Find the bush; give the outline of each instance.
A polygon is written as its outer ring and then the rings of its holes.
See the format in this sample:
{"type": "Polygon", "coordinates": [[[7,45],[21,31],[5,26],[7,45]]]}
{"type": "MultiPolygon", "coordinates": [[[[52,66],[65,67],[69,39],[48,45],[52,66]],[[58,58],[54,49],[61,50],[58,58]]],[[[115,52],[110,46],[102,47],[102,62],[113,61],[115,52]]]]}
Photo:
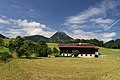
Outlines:
{"type": "Polygon", "coordinates": [[[58,54],[54,54],[55,57],[62,57],[58,54]]]}
{"type": "Polygon", "coordinates": [[[36,45],[36,47],[35,51],[38,57],[47,57],[49,53],[50,54],[52,53],[47,49],[51,49],[49,48],[48,47],[48,46],[44,40],[39,40],[36,45]]]}
{"type": "Polygon", "coordinates": [[[0,38],[0,46],[3,46],[4,44],[4,42],[2,38],[0,38]]]}
{"type": "Polygon", "coordinates": [[[52,49],[48,47],[47,51],[48,55],[51,55],[53,53],[52,49]]]}
{"type": "Polygon", "coordinates": [[[55,46],[53,49],[53,53],[56,54],[58,54],[59,51],[58,50],[55,46]]]}
{"type": "Polygon", "coordinates": [[[12,55],[9,54],[9,52],[0,52],[0,60],[4,61],[6,64],[6,62],[8,58],[12,58],[12,55]]]}
{"type": "Polygon", "coordinates": [[[77,50],[73,50],[72,52],[75,57],[77,57],[78,56],[80,52],[77,50]]]}

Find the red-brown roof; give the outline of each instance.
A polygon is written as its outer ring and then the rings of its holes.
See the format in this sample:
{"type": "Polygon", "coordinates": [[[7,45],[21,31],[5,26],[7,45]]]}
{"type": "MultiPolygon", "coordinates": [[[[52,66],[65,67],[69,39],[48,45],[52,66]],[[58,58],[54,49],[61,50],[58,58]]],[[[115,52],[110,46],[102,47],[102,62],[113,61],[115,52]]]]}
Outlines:
{"type": "Polygon", "coordinates": [[[61,48],[93,48],[98,49],[95,45],[91,44],[86,44],[74,43],[75,44],[71,43],[73,44],[59,44],[58,47],[61,48]]]}

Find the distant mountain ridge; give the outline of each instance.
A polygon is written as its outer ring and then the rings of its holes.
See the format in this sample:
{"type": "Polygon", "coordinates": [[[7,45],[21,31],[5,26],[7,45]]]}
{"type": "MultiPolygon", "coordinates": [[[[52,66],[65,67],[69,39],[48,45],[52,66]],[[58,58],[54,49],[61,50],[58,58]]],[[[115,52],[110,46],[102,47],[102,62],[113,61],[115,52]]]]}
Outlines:
{"type": "MultiPolygon", "coordinates": [[[[67,33],[61,32],[57,32],[54,34],[49,38],[45,37],[46,36],[39,35],[25,36],[24,38],[27,40],[31,40],[36,42],[40,40],[41,39],[45,40],[47,42],[64,43],[88,43],[93,44],[97,46],[102,46],[103,47],[116,49],[120,49],[120,39],[112,40],[105,43],[102,41],[100,41],[96,39],[92,39],[88,40],[87,38],[87,40],[83,39],[74,39],[66,34],[67,33]]],[[[6,39],[10,39],[9,38],[1,34],[0,33],[0,38],[6,39]]]]}
{"type": "Polygon", "coordinates": [[[31,40],[36,42],[40,40],[41,39],[46,40],[44,41],[49,41],[49,38],[45,37],[41,35],[35,35],[31,36],[25,36],[24,38],[28,40],[31,40]]]}
{"type": "Polygon", "coordinates": [[[7,38],[7,37],[1,34],[0,33],[0,38],[7,38]]]}
{"type": "Polygon", "coordinates": [[[26,36],[24,37],[25,39],[30,40],[37,42],[38,40],[42,39],[48,42],[52,42],[63,41],[68,40],[72,40],[74,39],[66,34],[67,33],[61,32],[57,32],[49,38],[48,38],[44,36],[40,35],[26,36]]]}

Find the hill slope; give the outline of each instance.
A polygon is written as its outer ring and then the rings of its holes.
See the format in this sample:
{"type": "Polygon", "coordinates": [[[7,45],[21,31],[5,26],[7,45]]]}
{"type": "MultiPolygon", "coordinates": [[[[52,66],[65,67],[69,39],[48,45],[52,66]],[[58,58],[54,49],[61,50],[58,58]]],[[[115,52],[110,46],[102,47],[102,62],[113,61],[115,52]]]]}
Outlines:
{"type": "Polygon", "coordinates": [[[65,33],[63,32],[57,32],[49,39],[53,41],[53,42],[58,41],[64,41],[69,40],[73,40],[73,38],[72,38],[65,33]]]}
{"type": "Polygon", "coordinates": [[[28,36],[24,37],[25,39],[35,41],[36,42],[40,40],[41,39],[46,40],[44,41],[48,41],[49,39],[49,38],[39,35],[35,35],[31,36],[28,36]]]}
{"type": "Polygon", "coordinates": [[[24,38],[26,38],[24,39],[35,41],[35,42],[41,39],[42,39],[48,42],[50,41],[53,42],[64,41],[69,40],[73,40],[73,38],[72,38],[65,33],[63,32],[57,32],[53,35],[51,36],[53,37],[48,38],[41,35],[25,36],[24,38]]]}
{"type": "Polygon", "coordinates": [[[0,38],[8,38],[4,36],[5,35],[0,34],[0,38]]]}

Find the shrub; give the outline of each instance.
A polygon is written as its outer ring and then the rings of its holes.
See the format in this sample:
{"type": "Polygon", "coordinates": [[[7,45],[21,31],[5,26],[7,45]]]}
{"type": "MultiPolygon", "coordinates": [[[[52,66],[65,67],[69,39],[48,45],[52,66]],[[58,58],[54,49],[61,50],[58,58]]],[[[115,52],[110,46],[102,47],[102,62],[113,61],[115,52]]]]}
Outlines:
{"type": "Polygon", "coordinates": [[[54,54],[55,57],[62,57],[58,54],[54,54]]]}
{"type": "Polygon", "coordinates": [[[0,38],[0,46],[3,46],[4,42],[2,38],[0,38]]]}
{"type": "Polygon", "coordinates": [[[48,46],[44,40],[39,40],[36,45],[36,47],[35,51],[38,57],[47,57],[49,53],[48,48],[49,50],[48,46]]]}
{"type": "Polygon", "coordinates": [[[75,57],[77,57],[80,52],[77,50],[73,50],[72,52],[75,57]]]}
{"type": "Polygon", "coordinates": [[[12,58],[12,55],[9,54],[9,52],[0,52],[0,60],[4,61],[6,64],[6,62],[8,58],[12,58]]]}
{"type": "Polygon", "coordinates": [[[59,51],[58,50],[55,46],[53,49],[53,53],[56,54],[58,54],[59,51]]]}

